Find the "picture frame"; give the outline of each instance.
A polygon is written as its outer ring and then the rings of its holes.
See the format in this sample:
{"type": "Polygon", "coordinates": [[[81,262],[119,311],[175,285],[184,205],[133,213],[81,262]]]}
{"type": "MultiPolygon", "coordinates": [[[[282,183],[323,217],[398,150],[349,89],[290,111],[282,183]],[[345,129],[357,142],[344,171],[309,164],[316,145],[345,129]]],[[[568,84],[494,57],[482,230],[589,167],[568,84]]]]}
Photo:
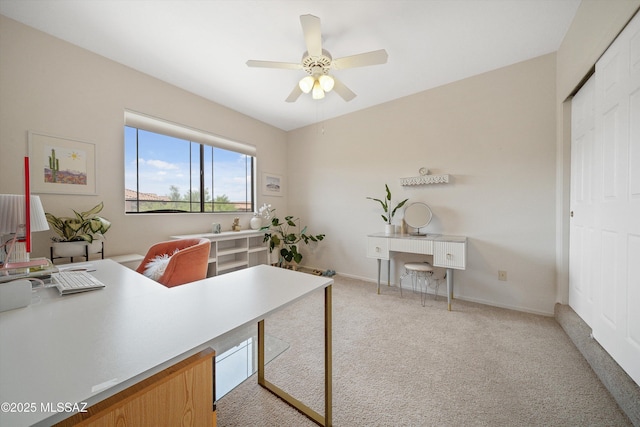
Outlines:
{"type": "Polygon", "coordinates": [[[266,196],[276,196],[281,197],[284,193],[284,186],[283,177],[280,175],[266,172],[262,172],[262,194],[266,196]]]}
{"type": "Polygon", "coordinates": [[[31,192],[36,193],[68,194],[77,195],[97,195],[96,148],[94,143],[63,137],[34,132],[30,131],[28,137],[30,164],[31,192]]]}

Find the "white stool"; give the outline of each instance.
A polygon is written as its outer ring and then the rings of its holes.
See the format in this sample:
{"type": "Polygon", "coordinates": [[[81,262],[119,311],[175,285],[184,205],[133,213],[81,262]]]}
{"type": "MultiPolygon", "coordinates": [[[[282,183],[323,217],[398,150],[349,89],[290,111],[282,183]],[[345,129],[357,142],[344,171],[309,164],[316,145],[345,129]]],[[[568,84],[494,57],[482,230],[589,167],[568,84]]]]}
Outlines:
{"type": "MultiPolygon", "coordinates": [[[[427,262],[417,263],[419,262],[413,262],[404,264],[405,272],[400,278],[399,284],[402,297],[402,279],[408,276],[410,276],[412,280],[412,286],[415,292],[416,284],[420,286],[421,296],[421,302],[423,306],[426,304],[427,289],[431,282],[434,271],[433,266],[427,262]]],[[[435,281],[435,296],[437,299],[437,292],[439,284],[439,281],[435,281]]]]}

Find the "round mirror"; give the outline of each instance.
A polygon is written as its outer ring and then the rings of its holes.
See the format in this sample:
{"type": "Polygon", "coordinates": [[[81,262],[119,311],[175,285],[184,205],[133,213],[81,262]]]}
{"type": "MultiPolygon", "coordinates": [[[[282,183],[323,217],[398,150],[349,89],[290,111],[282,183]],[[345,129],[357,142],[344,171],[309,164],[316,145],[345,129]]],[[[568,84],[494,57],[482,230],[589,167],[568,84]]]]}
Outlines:
{"type": "Polygon", "coordinates": [[[404,216],[404,221],[411,227],[418,230],[419,235],[419,228],[425,227],[429,224],[432,218],[432,211],[425,203],[417,202],[410,205],[405,209],[404,216]]]}

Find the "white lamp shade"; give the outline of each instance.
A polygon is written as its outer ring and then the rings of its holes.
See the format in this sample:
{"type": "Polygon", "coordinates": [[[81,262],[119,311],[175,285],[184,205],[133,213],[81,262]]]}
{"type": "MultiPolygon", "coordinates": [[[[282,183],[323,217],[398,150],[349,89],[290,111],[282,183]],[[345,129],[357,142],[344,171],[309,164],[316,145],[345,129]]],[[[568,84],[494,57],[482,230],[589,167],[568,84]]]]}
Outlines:
{"type": "Polygon", "coordinates": [[[325,92],[329,92],[333,89],[334,85],[334,80],[331,76],[327,75],[323,75],[319,77],[319,81],[320,85],[325,92]]]}
{"type": "Polygon", "coordinates": [[[301,90],[305,93],[309,93],[312,89],[314,85],[314,78],[311,76],[307,76],[305,77],[299,81],[299,86],[301,90]]]}
{"type": "Polygon", "coordinates": [[[312,98],[316,100],[318,100],[324,98],[325,94],[323,90],[318,81],[315,81],[312,91],[312,98]]]}
{"type": "MultiPolygon", "coordinates": [[[[15,233],[19,225],[26,224],[25,215],[25,200],[23,195],[5,194],[0,194],[0,235],[15,233]]],[[[32,195],[30,198],[30,230],[33,232],[50,230],[41,201],[39,196],[32,195]]]]}

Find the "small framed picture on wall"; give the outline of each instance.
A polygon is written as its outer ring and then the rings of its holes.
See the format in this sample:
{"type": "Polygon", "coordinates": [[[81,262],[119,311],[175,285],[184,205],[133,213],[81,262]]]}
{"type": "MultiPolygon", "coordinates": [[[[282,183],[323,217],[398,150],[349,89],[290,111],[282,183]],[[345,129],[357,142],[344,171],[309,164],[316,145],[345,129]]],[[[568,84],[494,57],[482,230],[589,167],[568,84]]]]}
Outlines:
{"type": "Polygon", "coordinates": [[[283,184],[283,177],[280,175],[266,172],[262,172],[262,194],[266,196],[282,196],[284,191],[283,184]]]}
{"type": "Polygon", "coordinates": [[[47,193],[85,195],[97,195],[96,172],[96,144],[67,138],[31,132],[29,132],[29,146],[31,189],[34,193],[47,193]]]}

